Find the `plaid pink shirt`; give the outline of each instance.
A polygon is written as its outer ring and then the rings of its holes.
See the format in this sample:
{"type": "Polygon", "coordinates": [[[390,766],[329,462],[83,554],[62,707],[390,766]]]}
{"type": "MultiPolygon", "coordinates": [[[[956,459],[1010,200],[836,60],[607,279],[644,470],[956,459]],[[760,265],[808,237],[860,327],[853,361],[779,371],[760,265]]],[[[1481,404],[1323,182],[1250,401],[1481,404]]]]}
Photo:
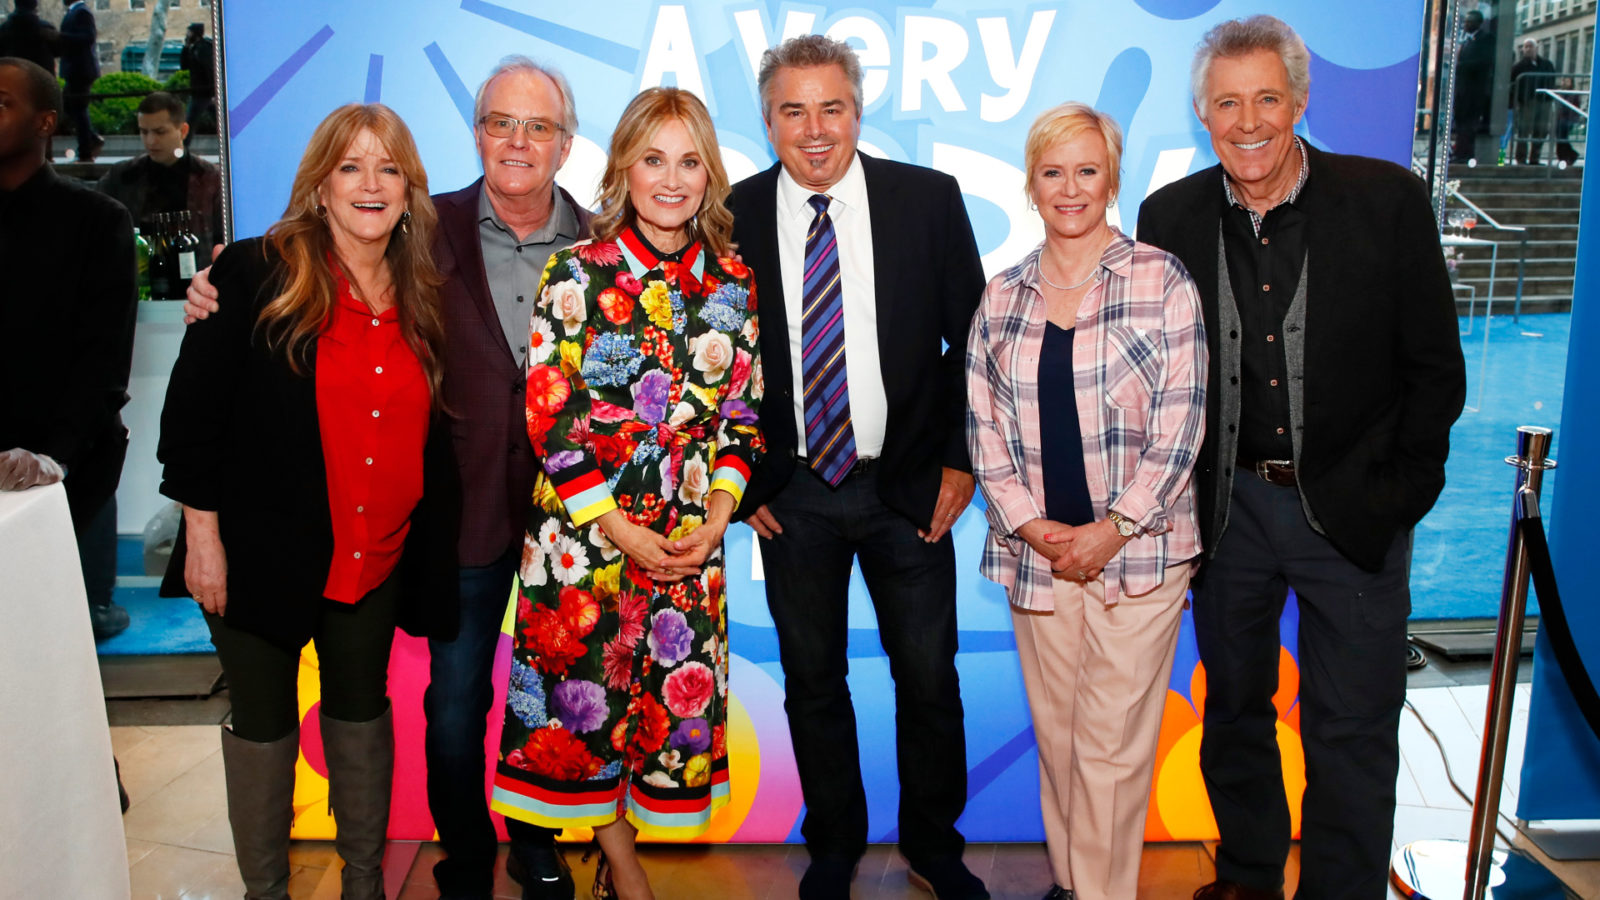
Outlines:
{"type": "MultiPolygon", "coordinates": [[[[1077,313],[1073,343],[1074,385],[1088,489],[1097,520],[1111,508],[1140,525],[1141,531],[1105,567],[1107,606],[1125,595],[1139,596],[1161,585],[1166,567],[1197,557],[1201,550],[1191,474],[1204,435],[1207,353],[1198,293],[1182,264],[1170,254],[1117,233],[1103,255],[1099,274],[1077,313]]],[[[1048,560],[1015,535],[1018,527],[1045,514],[1038,375],[1047,306],[1038,286],[1041,246],[988,283],[970,333],[966,367],[969,396],[967,438],[977,482],[986,500],[991,537],[982,559],[981,574],[1006,588],[1010,602],[1021,609],[1053,610],[1052,572],[1048,560]]]]}

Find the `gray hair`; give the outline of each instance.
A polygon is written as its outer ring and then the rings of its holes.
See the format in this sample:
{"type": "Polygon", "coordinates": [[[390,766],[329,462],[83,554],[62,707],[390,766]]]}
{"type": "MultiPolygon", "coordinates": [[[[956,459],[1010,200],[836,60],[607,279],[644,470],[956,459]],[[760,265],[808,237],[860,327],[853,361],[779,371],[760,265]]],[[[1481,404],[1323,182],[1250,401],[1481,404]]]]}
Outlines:
{"type": "Polygon", "coordinates": [[[838,64],[853,87],[856,116],[860,117],[863,112],[863,75],[861,66],[854,50],[846,43],[815,34],[791,38],[764,52],[761,59],[758,83],[764,121],[770,119],[771,93],[772,83],[779,70],[786,68],[807,68],[838,64]]]}
{"type": "Polygon", "coordinates": [[[516,54],[504,57],[479,87],[475,99],[473,128],[477,129],[478,121],[485,113],[485,100],[489,86],[500,76],[521,72],[537,73],[549,79],[557,87],[561,100],[561,124],[568,139],[576,135],[578,123],[572,89],[564,75],[558,70],[536,62],[527,56],[516,54]]]}
{"type": "Polygon", "coordinates": [[[1304,42],[1288,24],[1273,16],[1261,14],[1241,19],[1228,20],[1217,25],[1206,33],[1199,44],[1191,68],[1191,90],[1194,103],[1203,121],[1208,113],[1207,81],[1212,62],[1218,58],[1236,58],[1264,50],[1276,53],[1285,67],[1295,99],[1302,104],[1307,100],[1310,83],[1310,55],[1304,42]]]}

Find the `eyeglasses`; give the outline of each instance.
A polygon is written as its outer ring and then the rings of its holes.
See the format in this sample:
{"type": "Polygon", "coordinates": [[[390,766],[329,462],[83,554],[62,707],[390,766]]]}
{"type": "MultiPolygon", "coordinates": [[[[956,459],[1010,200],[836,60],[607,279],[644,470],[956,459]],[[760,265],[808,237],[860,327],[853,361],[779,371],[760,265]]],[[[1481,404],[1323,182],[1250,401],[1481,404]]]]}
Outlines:
{"type": "Polygon", "coordinates": [[[501,115],[490,114],[483,116],[478,120],[479,124],[489,136],[496,138],[510,138],[520,126],[531,141],[546,142],[553,140],[559,131],[565,130],[563,126],[544,118],[518,119],[501,115]]]}

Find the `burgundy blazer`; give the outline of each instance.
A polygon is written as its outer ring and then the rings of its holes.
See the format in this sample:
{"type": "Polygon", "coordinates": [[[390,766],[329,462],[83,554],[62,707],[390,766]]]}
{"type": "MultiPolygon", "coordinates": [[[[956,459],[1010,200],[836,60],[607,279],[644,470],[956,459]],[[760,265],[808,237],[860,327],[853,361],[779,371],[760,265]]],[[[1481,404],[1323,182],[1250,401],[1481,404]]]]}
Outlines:
{"type": "MultiPolygon", "coordinates": [[[[441,297],[446,329],[443,396],[460,473],[462,501],[458,554],[461,567],[491,565],[515,544],[521,544],[538,467],[526,433],[524,372],[508,346],[487,282],[479,236],[479,202],[482,178],[462,190],[432,196],[440,219],[433,247],[435,261],[445,279],[441,297]]],[[[575,211],[582,234],[588,231],[590,216],[564,189],[557,188],[561,199],[575,211]]]]}

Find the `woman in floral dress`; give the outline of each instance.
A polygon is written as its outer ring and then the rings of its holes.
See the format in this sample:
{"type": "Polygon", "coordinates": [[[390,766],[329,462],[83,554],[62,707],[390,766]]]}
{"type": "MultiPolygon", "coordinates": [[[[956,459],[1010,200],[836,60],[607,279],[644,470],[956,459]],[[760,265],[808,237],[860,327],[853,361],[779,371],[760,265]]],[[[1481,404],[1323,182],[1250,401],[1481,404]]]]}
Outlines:
{"type": "Polygon", "coordinates": [[[591,826],[603,850],[595,896],[610,896],[612,877],[622,897],[651,896],[633,847],[637,830],[680,838],[701,833],[728,796],[726,748],[727,636],[721,539],[761,447],[755,416],[762,391],[754,289],[748,269],[731,257],[728,185],[709,116],[698,98],[676,88],[653,88],[633,99],[614,131],[594,237],[550,258],[532,319],[527,384],[529,438],[543,462],[524,548],[511,677],[492,807],[508,816],[550,827],[591,826]]]}

